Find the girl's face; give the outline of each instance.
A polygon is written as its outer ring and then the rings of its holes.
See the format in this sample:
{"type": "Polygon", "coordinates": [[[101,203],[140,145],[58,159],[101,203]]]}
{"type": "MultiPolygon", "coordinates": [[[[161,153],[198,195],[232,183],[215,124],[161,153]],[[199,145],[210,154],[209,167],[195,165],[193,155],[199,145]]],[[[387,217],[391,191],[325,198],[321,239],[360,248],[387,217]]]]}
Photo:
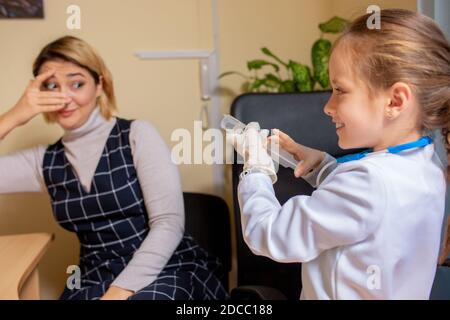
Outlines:
{"type": "Polygon", "coordinates": [[[80,127],[87,121],[91,113],[97,105],[97,98],[101,95],[102,91],[101,81],[97,84],[92,76],[87,70],[76,65],[70,62],[62,61],[47,61],[41,66],[40,73],[46,72],[48,70],[55,70],[55,74],[44,82],[41,90],[48,91],[53,91],[67,93],[71,99],[64,108],[57,112],[54,112],[49,115],[51,119],[56,121],[64,130],[72,130],[80,127]]]}
{"type": "Polygon", "coordinates": [[[333,90],[332,95],[324,109],[325,113],[331,117],[333,122],[336,123],[336,130],[339,141],[339,145],[342,149],[359,148],[373,148],[379,144],[382,137],[384,117],[384,105],[386,102],[386,97],[382,94],[370,97],[368,86],[360,79],[356,78],[356,73],[352,71],[352,61],[348,58],[348,54],[342,48],[337,47],[333,52],[330,58],[329,67],[330,79],[333,90]]]}

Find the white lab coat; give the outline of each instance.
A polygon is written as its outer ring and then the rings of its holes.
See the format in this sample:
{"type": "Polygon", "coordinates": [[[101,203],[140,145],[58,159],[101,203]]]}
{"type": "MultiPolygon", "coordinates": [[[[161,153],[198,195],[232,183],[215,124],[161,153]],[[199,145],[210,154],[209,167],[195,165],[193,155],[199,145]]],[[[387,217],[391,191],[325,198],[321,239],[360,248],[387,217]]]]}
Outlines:
{"type": "Polygon", "coordinates": [[[291,198],[282,207],[275,196],[271,181],[264,173],[252,173],[245,176],[239,184],[238,191],[243,232],[246,243],[255,254],[265,256],[280,262],[302,262],[302,290],[301,299],[428,299],[436,270],[445,203],[445,169],[431,144],[424,148],[408,150],[398,154],[383,153],[369,155],[362,159],[340,164],[323,179],[311,196],[300,195],[291,198]]]}

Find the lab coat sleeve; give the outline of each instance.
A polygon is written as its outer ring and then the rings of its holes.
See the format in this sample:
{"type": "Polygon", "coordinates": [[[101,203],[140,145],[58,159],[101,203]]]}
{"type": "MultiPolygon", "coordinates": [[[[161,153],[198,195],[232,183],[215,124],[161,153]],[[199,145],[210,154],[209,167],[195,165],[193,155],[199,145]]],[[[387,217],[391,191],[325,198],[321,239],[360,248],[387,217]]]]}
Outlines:
{"type": "Polygon", "coordinates": [[[325,157],[319,165],[310,172],[302,177],[305,181],[309,183],[312,187],[317,188],[317,186],[321,184],[321,183],[337,166],[337,164],[336,159],[327,153],[325,153],[325,157]]]}
{"type": "Polygon", "coordinates": [[[245,241],[254,254],[265,256],[280,262],[307,262],[317,257],[321,252],[335,247],[349,245],[363,240],[367,237],[377,228],[385,211],[386,197],[386,189],[378,168],[374,165],[362,165],[360,160],[357,164],[348,164],[340,165],[324,183],[309,196],[304,195],[292,197],[282,207],[276,198],[271,181],[266,175],[258,173],[250,174],[243,178],[238,187],[238,196],[241,212],[241,222],[245,241]]]}

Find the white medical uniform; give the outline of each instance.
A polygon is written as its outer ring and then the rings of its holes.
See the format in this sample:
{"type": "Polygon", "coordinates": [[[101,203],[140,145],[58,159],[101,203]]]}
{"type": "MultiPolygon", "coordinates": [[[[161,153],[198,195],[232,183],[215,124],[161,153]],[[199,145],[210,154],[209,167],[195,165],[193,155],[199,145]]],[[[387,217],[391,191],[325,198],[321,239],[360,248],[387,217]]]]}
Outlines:
{"type": "Polygon", "coordinates": [[[291,198],[282,207],[278,202],[270,179],[264,173],[252,173],[245,176],[239,184],[238,191],[243,232],[246,243],[255,254],[265,256],[280,262],[302,262],[302,290],[301,299],[429,299],[437,264],[441,230],[444,213],[446,184],[444,167],[435,152],[434,144],[422,148],[410,149],[397,154],[385,153],[372,153],[360,160],[351,161],[337,165],[336,160],[329,156],[311,175],[319,180],[317,188],[311,196],[301,195],[291,198]],[[333,160],[334,170],[325,175],[324,164],[333,160]]]}

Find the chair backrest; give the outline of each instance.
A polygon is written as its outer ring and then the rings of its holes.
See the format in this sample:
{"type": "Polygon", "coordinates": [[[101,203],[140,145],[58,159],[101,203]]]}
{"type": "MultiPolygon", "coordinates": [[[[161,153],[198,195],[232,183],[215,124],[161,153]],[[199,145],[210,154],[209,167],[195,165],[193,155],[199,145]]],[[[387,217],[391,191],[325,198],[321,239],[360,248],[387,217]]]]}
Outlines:
{"type": "Polygon", "coordinates": [[[231,269],[231,239],[230,218],[229,209],[225,201],[219,197],[211,195],[198,193],[191,193],[183,192],[185,209],[185,227],[186,233],[190,234],[196,240],[199,245],[209,253],[217,257],[222,264],[224,270],[219,270],[217,275],[228,292],[229,287],[228,280],[228,275],[231,269]]]}
{"type": "MultiPolygon", "coordinates": [[[[330,118],[324,113],[323,108],[331,95],[329,91],[290,94],[245,94],[236,98],[231,107],[231,114],[238,119],[245,123],[253,121],[259,122],[260,126],[267,129],[277,128],[287,133],[296,141],[307,146],[324,151],[334,156],[341,156],[358,150],[343,150],[338,147],[336,129],[330,118]]],[[[243,240],[240,219],[240,211],[237,199],[237,186],[239,182],[239,175],[242,170],[242,165],[233,164],[233,199],[236,220],[238,265],[238,286],[247,285],[263,285],[276,288],[285,294],[288,299],[298,299],[301,291],[301,264],[294,263],[286,264],[281,264],[264,257],[254,255],[249,249],[243,240]]],[[[278,181],[274,186],[277,198],[282,205],[291,197],[302,194],[311,195],[313,188],[303,180],[294,178],[292,169],[287,169],[280,166],[278,173],[278,181]]]]}

